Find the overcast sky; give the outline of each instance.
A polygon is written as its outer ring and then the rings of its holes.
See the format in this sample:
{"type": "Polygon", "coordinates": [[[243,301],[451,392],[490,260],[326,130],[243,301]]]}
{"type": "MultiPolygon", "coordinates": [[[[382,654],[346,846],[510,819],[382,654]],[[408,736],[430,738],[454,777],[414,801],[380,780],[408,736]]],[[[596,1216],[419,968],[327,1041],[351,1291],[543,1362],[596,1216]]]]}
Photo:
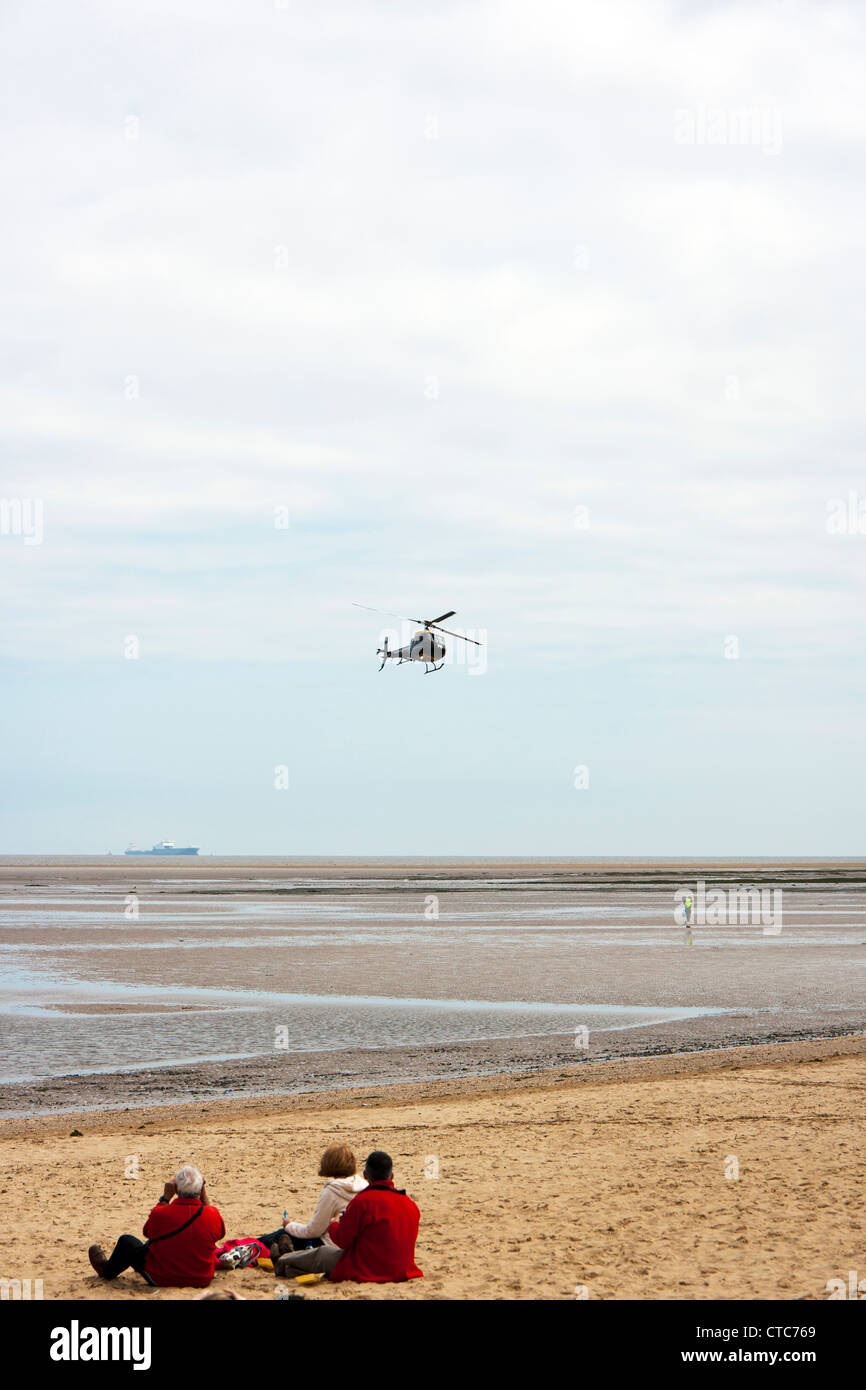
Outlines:
{"type": "Polygon", "coordinates": [[[3,125],[2,525],[3,851],[114,852],[164,836],[216,853],[813,854],[862,853],[865,490],[863,385],[866,9],[837,3],[332,3],[328,0],[185,0],[32,6],[9,2],[1,26],[11,96],[3,125]],[[416,617],[458,610],[450,625],[484,639],[483,657],[425,677],[420,666],[376,670],[375,646],[412,630],[351,606],[353,600],[416,617]]]}

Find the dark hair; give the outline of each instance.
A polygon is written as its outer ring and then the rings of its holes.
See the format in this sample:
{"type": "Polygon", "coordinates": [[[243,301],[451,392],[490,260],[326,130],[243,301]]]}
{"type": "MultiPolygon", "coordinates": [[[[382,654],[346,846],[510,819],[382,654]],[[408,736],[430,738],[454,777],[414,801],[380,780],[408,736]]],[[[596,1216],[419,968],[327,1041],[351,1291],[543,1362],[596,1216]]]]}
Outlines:
{"type": "Polygon", "coordinates": [[[374,1151],[367,1157],[365,1168],[369,1181],[376,1182],[390,1179],[393,1172],[393,1163],[391,1157],[383,1151],[374,1151]]]}

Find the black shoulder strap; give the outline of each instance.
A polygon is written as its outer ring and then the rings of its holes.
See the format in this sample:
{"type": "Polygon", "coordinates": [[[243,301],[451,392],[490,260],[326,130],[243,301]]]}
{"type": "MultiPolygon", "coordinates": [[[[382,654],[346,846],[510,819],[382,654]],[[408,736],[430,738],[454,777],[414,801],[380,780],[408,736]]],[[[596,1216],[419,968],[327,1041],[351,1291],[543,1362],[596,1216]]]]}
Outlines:
{"type": "Polygon", "coordinates": [[[175,1229],[158,1236],[150,1237],[147,1239],[149,1244],[169,1238],[178,1234],[189,1227],[201,1214],[204,1209],[204,1204],[200,1204],[191,1217],[185,1222],[175,1229]]]}

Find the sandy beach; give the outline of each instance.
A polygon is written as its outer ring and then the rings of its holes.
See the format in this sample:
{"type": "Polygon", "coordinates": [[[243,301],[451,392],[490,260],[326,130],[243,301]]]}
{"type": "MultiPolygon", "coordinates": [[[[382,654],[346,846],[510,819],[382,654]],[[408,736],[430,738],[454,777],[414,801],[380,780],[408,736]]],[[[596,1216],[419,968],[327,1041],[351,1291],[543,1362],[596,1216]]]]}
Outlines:
{"type": "MultiPolygon", "coordinates": [[[[186,1160],[201,1168],[231,1237],[253,1236],[313,1211],[319,1153],[337,1139],[349,1141],[360,1160],[374,1147],[393,1154],[396,1178],[423,1210],[418,1255],[425,1279],[400,1286],[318,1285],[313,1299],[824,1299],[828,1281],[865,1268],[862,1205],[866,1071],[866,875],[862,861],[204,860],[183,864],[102,859],[0,860],[0,957],[5,988],[1,1019],[2,1277],[42,1280],[44,1298],[161,1300],[193,1298],[190,1290],[150,1290],[132,1272],[106,1286],[89,1270],[86,1247],[139,1231],[167,1176],[186,1160]],[[784,902],[778,933],[737,917],[696,924],[691,941],[674,919],[675,890],[705,880],[724,895],[749,885],[784,902]]],[[[247,1299],[273,1299],[274,1277],[254,1269],[217,1277],[247,1299]]]]}
{"type": "MultiPolygon", "coordinates": [[[[107,1286],[91,1274],[86,1255],[88,1243],[139,1230],[168,1173],[182,1159],[200,1164],[231,1236],[251,1235],[278,1223],[284,1207],[297,1218],[311,1210],[319,1187],[316,1156],[336,1136],[351,1143],[359,1156],[383,1146],[394,1156],[397,1182],[417,1200],[423,1213],[417,1254],[425,1279],[398,1286],[319,1285],[305,1292],[310,1299],[825,1299],[828,1280],[866,1272],[863,1115],[866,1092],[866,1037],[626,1060],[567,1073],[390,1087],[388,1091],[314,1095],[11,1121],[0,1141],[3,1174],[2,1274],[43,1279],[45,1299],[191,1299],[193,1290],[150,1290],[131,1272],[107,1286]],[[124,1177],[135,1159],[139,1177],[124,1177]]],[[[260,1270],[216,1276],[249,1299],[273,1299],[275,1280],[260,1270]]]]}

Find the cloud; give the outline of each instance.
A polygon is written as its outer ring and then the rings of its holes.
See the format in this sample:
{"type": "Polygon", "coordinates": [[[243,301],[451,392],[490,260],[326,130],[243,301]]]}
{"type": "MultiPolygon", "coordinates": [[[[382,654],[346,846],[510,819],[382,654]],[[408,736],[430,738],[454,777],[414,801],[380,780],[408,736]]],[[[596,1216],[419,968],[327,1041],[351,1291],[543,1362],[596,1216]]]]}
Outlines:
{"type": "Polygon", "coordinates": [[[862,552],[825,532],[826,500],[862,483],[857,229],[862,198],[862,123],[853,83],[866,48],[862,18],[841,7],[796,6],[793,20],[773,7],[657,4],[419,6],[190,4],[120,10],[100,3],[44,27],[21,6],[5,22],[21,64],[9,142],[17,211],[5,279],[4,495],[44,498],[47,536],[36,554],[0,537],[0,571],[14,591],[5,655],[98,654],[148,622],[162,652],[273,660],[290,592],[293,651],[303,660],[353,660],[351,597],[389,607],[454,604],[469,623],[499,631],[503,648],[554,666],[577,640],[665,652],[682,632],[732,622],[772,646],[777,632],[807,625],[826,652],[843,658],[862,552]],[[676,111],[777,111],[782,144],[676,142],[676,111]],[[277,506],[291,516],[284,535],[273,526],[277,506]]]}

